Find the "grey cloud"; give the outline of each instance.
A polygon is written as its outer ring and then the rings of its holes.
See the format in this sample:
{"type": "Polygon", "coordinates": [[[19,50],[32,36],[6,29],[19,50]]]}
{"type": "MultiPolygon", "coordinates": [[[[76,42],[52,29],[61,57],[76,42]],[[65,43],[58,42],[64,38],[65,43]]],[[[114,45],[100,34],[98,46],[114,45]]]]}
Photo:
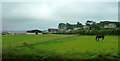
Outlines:
{"type": "Polygon", "coordinates": [[[2,5],[2,9],[3,13],[2,11],[3,23],[3,29],[8,30],[23,30],[31,28],[35,28],[46,29],[50,27],[55,27],[57,28],[58,23],[62,22],[66,22],[75,23],[79,21],[80,22],[84,24],[87,19],[91,19],[96,21],[97,22],[101,20],[117,20],[118,18],[118,6],[116,2],[79,2],[75,3],[77,2],[65,3],[67,4],[63,3],[56,3],[58,4],[54,3],[15,3],[11,2],[13,3],[3,3],[2,5]],[[35,16],[31,14],[34,14],[30,12],[28,12],[32,9],[34,9],[34,7],[39,8],[42,6],[40,5],[47,5],[50,9],[52,12],[54,14],[50,16],[54,18],[50,18],[46,19],[42,18],[43,17],[42,14],[40,16],[41,11],[37,17],[37,13],[35,11],[36,15],[35,16]],[[11,28],[12,27],[14,28],[11,28]]]}

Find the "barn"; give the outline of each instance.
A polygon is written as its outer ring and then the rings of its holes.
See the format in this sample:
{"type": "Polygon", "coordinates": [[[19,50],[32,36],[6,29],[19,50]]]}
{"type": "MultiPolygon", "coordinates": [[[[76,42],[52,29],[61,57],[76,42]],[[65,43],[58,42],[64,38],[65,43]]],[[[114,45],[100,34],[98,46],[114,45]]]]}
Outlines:
{"type": "Polygon", "coordinates": [[[58,29],[48,29],[49,33],[57,33],[58,31],[58,29]]]}
{"type": "Polygon", "coordinates": [[[42,34],[42,31],[40,30],[29,30],[28,29],[27,34],[34,34],[39,35],[37,34],[42,34]]]}

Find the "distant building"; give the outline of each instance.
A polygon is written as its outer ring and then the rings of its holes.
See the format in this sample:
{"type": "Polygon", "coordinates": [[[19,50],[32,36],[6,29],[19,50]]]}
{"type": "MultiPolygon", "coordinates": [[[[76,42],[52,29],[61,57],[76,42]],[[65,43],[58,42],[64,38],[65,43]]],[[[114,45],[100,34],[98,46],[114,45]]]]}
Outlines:
{"type": "Polygon", "coordinates": [[[58,29],[48,29],[49,33],[58,33],[58,29]]]}
{"type": "Polygon", "coordinates": [[[11,35],[15,35],[17,33],[12,32],[8,32],[10,36],[11,35]]]}
{"type": "Polygon", "coordinates": [[[77,28],[73,28],[73,30],[79,30],[81,28],[79,27],[75,27],[77,28]]]}
{"type": "Polygon", "coordinates": [[[4,31],[5,32],[0,33],[3,35],[9,35],[9,33],[4,31]]]}
{"type": "Polygon", "coordinates": [[[65,31],[68,32],[69,32],[73,29],[69,29],[67,30],[65,31]]]}
{"type": "Polygon", "coordinates": [[[89,29],[89,26],[84,25],[83,28],[85,29],[89,29]]]}
{"type": "Polygon", "coordinates": [[[27,34],[34,34],[39,35],[37,34],[42,34],[42,31],[40,30],[29,30],[28,29],[27,34]]]}
{"type": "Polygon", "coordinates": [[[47,30],[45,30],[41,33],[46,34],[50,32],[47,30]]]}
{"type": "Polygon", "coordinates": [[[116,24],[112,23],[106,25],[104,25],[104,28],[116,28],[116,24]]]}
{"type": "Polygon", "coordinates": [[[5,35],[16,35],[18,33],[7,31],[6,33],[5,31],[0,34],[5,35]]]}

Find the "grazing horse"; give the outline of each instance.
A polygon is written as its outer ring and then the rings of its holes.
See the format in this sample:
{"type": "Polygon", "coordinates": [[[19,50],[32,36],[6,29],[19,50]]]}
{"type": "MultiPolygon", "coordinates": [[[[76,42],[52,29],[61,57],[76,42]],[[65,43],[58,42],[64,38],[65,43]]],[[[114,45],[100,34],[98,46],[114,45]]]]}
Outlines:
{"type": "Polygon", "coordinates": [[[99,40],[101,37],[103,42],[105,35],[101,34],[97,34],[99,35],[96,35],[96,41],[101,41],[99,40]]]}

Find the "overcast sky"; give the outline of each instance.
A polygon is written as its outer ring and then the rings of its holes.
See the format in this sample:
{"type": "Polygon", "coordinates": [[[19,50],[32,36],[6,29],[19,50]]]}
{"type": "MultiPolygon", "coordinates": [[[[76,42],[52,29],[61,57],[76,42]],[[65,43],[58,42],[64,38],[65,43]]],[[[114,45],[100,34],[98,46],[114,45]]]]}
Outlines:
{"type": "Polygon", "coordinates": [[[16,31],[20,31],[32,29],[40,29],[44,30],[50,28],[57,28],[59,23],[61,22],[66,23],[66,22],[71,23],[77,23],[78,21],[82,23],[83,24],[89,19],[97,22],[102,21],[108,20],[111,21],[118,21],[118,3],[116,2],[63,2],[41,2],[37,3],[29,2],[30,3],[26,2],[3,2],[2,5],[2,16],[3,26],[2,24],[3,30],[16,31]]]}

